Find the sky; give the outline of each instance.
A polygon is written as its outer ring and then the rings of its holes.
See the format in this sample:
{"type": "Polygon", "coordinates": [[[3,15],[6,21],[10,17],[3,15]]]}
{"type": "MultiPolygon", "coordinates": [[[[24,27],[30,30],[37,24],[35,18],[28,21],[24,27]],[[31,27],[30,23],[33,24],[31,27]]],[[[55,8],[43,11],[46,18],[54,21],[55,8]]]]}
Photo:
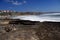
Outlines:
{"type": "Polygon", "coordinates": [[[0,0],[0,10],[12,10],[22,12],[60,12],[60,0],[0,0]]]}

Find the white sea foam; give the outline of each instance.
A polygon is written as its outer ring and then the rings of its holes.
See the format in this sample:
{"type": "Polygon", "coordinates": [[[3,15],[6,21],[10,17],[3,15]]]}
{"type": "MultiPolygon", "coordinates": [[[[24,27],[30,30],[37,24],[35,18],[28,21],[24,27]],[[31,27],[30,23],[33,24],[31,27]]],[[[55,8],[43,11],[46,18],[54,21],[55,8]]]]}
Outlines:
{"type": "Polygon", "coordinates": [[[49,21],[60,22],[60,16],[57,15],[60,15],[60,13],[47,13],[49,14],[45,14],[37,15],[31,15],[19,16],[11,17],[14,19],[21,19],[26,20],[37,21],[43,22],[44,21],[49,21]],[[57,16],[59,17],[56,17],[57,16]]]}

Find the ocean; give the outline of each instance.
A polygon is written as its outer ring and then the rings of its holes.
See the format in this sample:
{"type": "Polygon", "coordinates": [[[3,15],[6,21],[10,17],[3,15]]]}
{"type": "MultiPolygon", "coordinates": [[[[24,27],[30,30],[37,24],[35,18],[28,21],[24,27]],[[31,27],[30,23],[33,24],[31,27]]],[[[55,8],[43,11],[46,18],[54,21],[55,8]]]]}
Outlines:
{"type": "Polygon", "coordinates": [[[12,17],[10,18],[16,19],[29,20],[34,21],[38,21],[42,22],[47,21],[60,22],[60,13],[43,13],[45,14],[35,15],[25,15],[12,17]]]}

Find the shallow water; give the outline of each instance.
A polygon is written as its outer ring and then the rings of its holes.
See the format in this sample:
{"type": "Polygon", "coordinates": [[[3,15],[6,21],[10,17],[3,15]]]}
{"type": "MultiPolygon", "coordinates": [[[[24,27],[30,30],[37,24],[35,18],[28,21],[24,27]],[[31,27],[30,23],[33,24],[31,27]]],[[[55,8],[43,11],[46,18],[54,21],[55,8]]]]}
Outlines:
{"type": "Polygon", "coordinates": [[[25,20],[38,21],[42,22],[45,21],[49,21],[60,22],[60,13],[44,13],[46,14],[34,15],[30,15],[18,16],[12,17],[10,18],[17,19],[21,19],[25,20]]]}

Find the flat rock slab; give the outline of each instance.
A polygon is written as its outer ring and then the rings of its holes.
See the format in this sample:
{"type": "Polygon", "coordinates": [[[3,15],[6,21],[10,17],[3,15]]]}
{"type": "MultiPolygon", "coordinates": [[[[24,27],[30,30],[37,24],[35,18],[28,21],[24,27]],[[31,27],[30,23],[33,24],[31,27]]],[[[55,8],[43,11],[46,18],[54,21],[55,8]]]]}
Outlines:
{"type": "Polygon", "coordinates": [[[20,30],[13,31],[1,34],[0,36],[0,40],[39,40],[38,36],[37,36],[35,31],[32,29],[26,29],[28,30],[24,29],[20,29],[20,30]]]}
{"type": "Polygon", "coordinates": [[[60,23],[51,23],[51,22],[48,22],[47,23],[45,22],[45,23],[40,23],[39,25],[21,25],[21,24],[20,25],[5,25],[3,26],[3,25],[0,25],[0,40],[60,40],[60,23]],[[8,28],[6,30],[4,30],[4,28],[8,28]],[[10,30],[8,33],[6,30],[10,30]],[[11,29],[11,30],[10,29],[11,29]]]}

